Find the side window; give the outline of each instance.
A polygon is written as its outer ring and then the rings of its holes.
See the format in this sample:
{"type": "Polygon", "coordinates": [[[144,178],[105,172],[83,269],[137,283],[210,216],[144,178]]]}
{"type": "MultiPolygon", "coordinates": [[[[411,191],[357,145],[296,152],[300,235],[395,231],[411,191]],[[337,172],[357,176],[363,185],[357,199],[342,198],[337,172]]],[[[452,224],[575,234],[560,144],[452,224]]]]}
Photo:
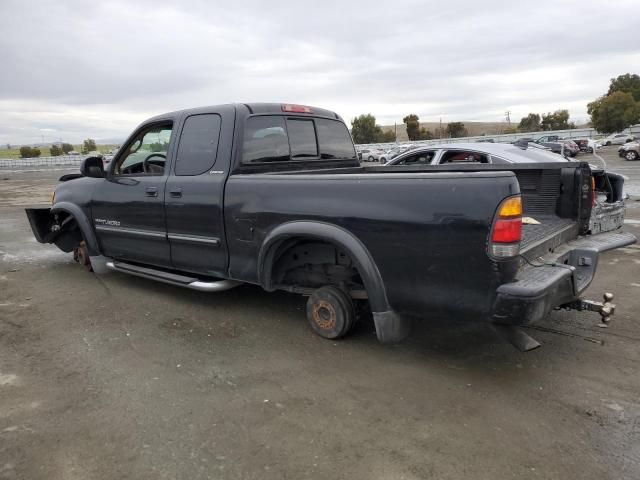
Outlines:
{"type": "Polygon", "coordinates": [[[353,142],[346,126],[342,122],[323,119],[315,119],[320,152],[320,158],[325,159],[356,159],[356,154],[353,142]]]}
{"type": "Polygon", "coordinates": [[[216,114],[192,115],[186,119],[180,138],[176,159],[175,174],[179,176],[186,176],[199,175],[211,169],[216,160],[221,124],[221,117],[216,114]]]}
{"type": "Polygon", "coordinates": [[[251,117],[246,121],[243,143],[243,152],[242,161],[245,163],[264,162],[285,161],[289,160],[289,147],[284,120],[282,116],[258,116],[256,117],[251,117]]]}
{"type": "Polygon", "coordinates": [[[454,150],[452,151],[448,151],[444,153],[440,162],[441,164],[448,163],[489,163],[486,155],[477,152],[463,151],[454,150]]]}
{"type": "Polygon", "coordinates": [[[125,150],[115,166],[113,172],[117,175],[164,175],[166,158],[169,147],[172,129],[172,124],[157,126],[150,127],[140,132],[129,145],[125,146],[125,150]]]}
{"type": "Polygon", "coordinates": [[[291,159],[318,158],[318,150],[313,119],[287,119],[287,127],[291,152],[291,159]]]}
{"type": "Polygon", "coordinates": [[[399,165],[430,165],[433,158],[435,154],[435,151],[426,151],[422,152],[419,152],[408,156],[404,158],[397,163],[399,165]]]}

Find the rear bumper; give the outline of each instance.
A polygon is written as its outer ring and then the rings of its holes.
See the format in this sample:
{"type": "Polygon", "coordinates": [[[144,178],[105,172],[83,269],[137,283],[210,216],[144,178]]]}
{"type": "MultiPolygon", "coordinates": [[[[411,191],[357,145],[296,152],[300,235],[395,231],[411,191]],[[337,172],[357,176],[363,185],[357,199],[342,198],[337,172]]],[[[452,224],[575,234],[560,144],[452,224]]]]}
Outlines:
{"type": "Polygon", "coordinates": [[[636,243],[636,237],[630,233],[621,233],[604,233],[580,238],[560,246],[553,253],[532,261],[521,268],[517,276],[517,281],[501,285],[497,290],[491,320],[497,324],[524,325],[536,322],[545,317],[552,309],[578,299],[580,295],[590,284],[595,274],[600,253],[636,243]]]}

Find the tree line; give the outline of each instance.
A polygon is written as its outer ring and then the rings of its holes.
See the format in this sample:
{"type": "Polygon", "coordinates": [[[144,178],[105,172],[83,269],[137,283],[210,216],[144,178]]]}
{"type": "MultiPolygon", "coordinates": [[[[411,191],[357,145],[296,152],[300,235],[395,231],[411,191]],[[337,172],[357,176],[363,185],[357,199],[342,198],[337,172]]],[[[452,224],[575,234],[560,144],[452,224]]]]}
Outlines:
{"type": "MultiPolygon", "coordinates": [[[[74,146],[69,143],[63,143],[59,144],[52,144],[49,148],[50,152],[50,156],[56,156],[67,155],[74,150],[74,146]]],[[[38,147],[23,146],[19,149],[21,158],[33,158],[41,156],[42,152],[38,147]]],[[[81,151],[84,154],[97,150],[95,140],[91,139],[85,139],[83,143],[81,151]]]]}
{"type": "Polygon", "coordinates": [[[540,131],[559,130],[576,129],[575,123],[569,121],[569,112],[565,109],[559,109],[552,113],[542,114],[542,116],[536,113],[530,113],[525,117],[522,118],[517,128],[514,132],[504,132],[509,133],[523,132],[521,133],[540,131]]]}
{"type": "MultiPolygon", "coordinates": [[[[620,132],[629,127],[640,122],[640,75],[627,73],[610,80],[608,92],[587,105],[587,111],[591,118],[590,126],[601,133],[608,134],[620,132]]],[[[530,132],[544,130],[559,130],[576,128],[573,122],[569,122],[569,112],[565,110],[556,110],[558,111],[541,116],[535,113],[531,113],[522,118],[518,126],[518,132],[530,132]]]]}
{"type": "MultiPolygon", "coordinates": [[[[355,144],[380,143],[390,143],[396,141],[396,133],[390,130],[384,131],[376,122],[376,117],[370,114],[363,114],[353,119],[351,133],[355,144]]],[[[415,114],[411,114],[404,117],[403,120],[409,140],[413,141],[420,140],[428,140],[443,137],[455,138],[469,135],[463,122],[451,122],[441,131],[437,127],[434,132],[421,127],[419,117],[415,114]]]]}

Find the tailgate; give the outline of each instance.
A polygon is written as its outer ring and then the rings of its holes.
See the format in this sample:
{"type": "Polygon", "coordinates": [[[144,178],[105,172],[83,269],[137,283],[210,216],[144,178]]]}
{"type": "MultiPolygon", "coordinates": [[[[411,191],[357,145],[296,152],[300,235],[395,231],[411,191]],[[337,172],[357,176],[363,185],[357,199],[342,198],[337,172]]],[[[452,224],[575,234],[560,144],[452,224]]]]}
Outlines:
{"type": "Polygon", "coordinates": [[[520,186],[523,203],[523,223],[521,253],[530,258],[534,258],[552,250],[576,238],[588,229],[588,220],[591,208],[591,199],[590,170],[587,164],[575,164],[571,167],[514,170],[520,186]]]}

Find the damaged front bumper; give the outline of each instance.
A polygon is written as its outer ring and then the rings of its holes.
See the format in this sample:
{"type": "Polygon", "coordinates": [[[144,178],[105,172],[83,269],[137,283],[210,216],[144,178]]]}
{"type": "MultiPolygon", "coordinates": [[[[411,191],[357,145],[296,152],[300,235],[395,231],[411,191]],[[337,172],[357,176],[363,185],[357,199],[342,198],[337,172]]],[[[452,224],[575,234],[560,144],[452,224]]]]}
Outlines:
{"type": "MultiPolygon", "coordinates": [[[[57,204],[50,208],[26,208],[26,214],[35,238],[39,243],[53,243],[61,250],[68,253],[74,251],[74,257],[78,260],[78,247],[82,248],[82,257],[88,257],[91,268],[95,273],[107,273],[106,258],[101,255],[98,246],[97,241],[87,218],[77,206],[66,204],[57,204]]],[[[85,266],[89,264],[84,261],[85,266]]]]}
{"type": "Polygon", "coordinates": [[[64,252],[71,252],[77,243],[71,235],[67,235],[70,230],[78,227],[74,223],[74,217],[68,216],[60,222],[50,208],[27,208],[25,211],[35,238],[40,243],[53,243],[64,252]]]}

